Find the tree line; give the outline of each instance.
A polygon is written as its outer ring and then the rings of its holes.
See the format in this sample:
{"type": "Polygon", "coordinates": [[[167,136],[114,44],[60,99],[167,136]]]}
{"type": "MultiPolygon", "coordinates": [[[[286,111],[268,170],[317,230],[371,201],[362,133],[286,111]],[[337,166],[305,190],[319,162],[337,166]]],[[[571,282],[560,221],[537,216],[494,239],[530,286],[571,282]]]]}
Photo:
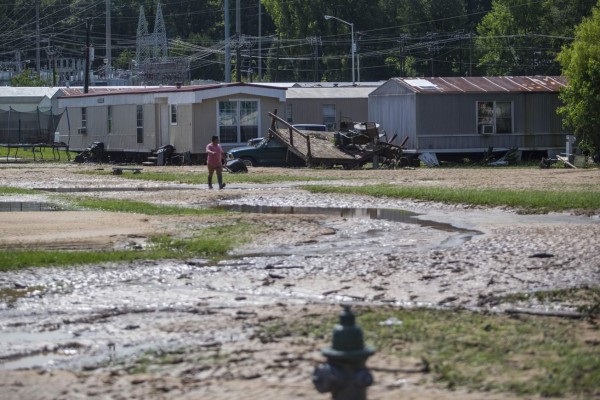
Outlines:
{"type": "MultiPolygon", "coordinates": [[[[597,0],[335,0],[241,0],[241,37],[236,36],[236,0],[229,0],[234,68],[238,46],[244,79],[268,81],[351,81],[351,44],[355,42],[357,74],[360,81],[380,81],[396,76],[560,75],[557,56],[561,49],[573,41],[575,27],[590,14],[597,0]],[[354,24],[354,41],[350,27],[347,23],[354,24]],[[325,19],[324,15],[332,15],[335,19],[325,19]]],[[[216,0],[161,0],[171,55],[192,56],[192,78],[222,80],[224,76],[224,2],[216,0]]],[[[91,37],[96,56],[94,68],[100,67],[105,57],[106,0],[38,0],[42,59],[46,62],[46,49],[52,46],[63,57],[81,57],[85,40],[85,19],[92,18],[91,37]]],[[[14,59],[16,52],[20,50],[22,60],[28,59],[32,69],[37,37],[35,10],[36,0],[6,0],[0,4],[0,60],[14,59]]],[[[140,6],[144,9],[151,33],[157,6],[156,0],[123,0],[111,3],[112,58],[117,67],[128,69],[135,56],[137,28],[140,6]]]]}

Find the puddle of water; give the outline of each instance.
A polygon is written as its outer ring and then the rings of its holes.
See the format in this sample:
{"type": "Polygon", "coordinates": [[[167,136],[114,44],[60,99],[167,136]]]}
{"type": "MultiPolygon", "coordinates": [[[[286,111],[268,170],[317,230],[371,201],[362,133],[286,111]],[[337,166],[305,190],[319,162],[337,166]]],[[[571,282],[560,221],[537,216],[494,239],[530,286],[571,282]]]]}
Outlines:
{"type": "MultiPolygon", "coordinates": [[[[135,345],[117,346],[110,341],[105,345],[99,345],[97,349],[86,349],[77,343],[73,343],[73,334],[61,331],[28,332],[24,331],[4,332],[0,331],[0,345],[6,346],[17,345],[22,348],[27,348],[32,352],[28,354],[16,355],[0,362],[0,370],[9,370],[39,368],[48,369],[67,366],[78,367],[85,365],[96,365],[100,363],[113,361],[131,356],[155,345],[151,343],[143,343],[135,345]]],[[[94,332],[90,332],[92,336],[87,338],[88,341],[92,339],[94,332]]],[[[85,338],[85,334],[78,339],[85,338]]]]}
{"type": "Polygon", "coordinates": [[[54,365],[59,361],[67,360],[71,357],[67,355],[60,355],[53,353],[47,353],[45,354],[38,354],[33,356],[29,356],[15,360],[0,364],[0,368],[7,370],[29,369],[32,368],[46,368],[50,367],[54,365]]]}
{"type": "Polygon", "coordinates": [[[4,332],[0,331],[0,344],[21,343],[27,343],[50,342],[58,340],[62,340],[71,339],[73,335],[58,331],[29,332],[24,331],[8,332],[4,332]]]}
{"type": "MultiPolygon", "coordinates": [[[[28,347],[32,349],[38,349],[42,346],[49,345],[62,341],[67,341],[72,339],[72,335],[64,332],[56,331],[31,332],[23,331],[15,331],[13,332],[0,332],[0,344],[4,346],[17,344],[21,347],[28,347]]],[[[52,351],[36,351],[32,354],[18,356],[0,363],[0,370],[6,370],[50,366],[60,360],[69,359],[78,352],[74,350],[63,349],[56,352],[52,351]]]]}
{"type": "Polygon", "coordinates": [[[313,214],[337,216],[343,218],[358,218],[390,221],[414,224],[424,227],[428,227],[446,232],[471,234],[478,233],[470,230],[457,227],[450,224],[427,220],[419,219],[420,214],[400,209],[370,208],[304,207],[278,206],[250,205],[245,205],[220,205],[218,208],[230,211],[234,211],[246,213],[279,214],[313,214]]]}
{"type": "Polygon", "coordinates": [[[63,211],[62,208],[55,204],[40,202],[14,202],[0,202],[0,212],[21,212],[44,211],[63,211]]]}

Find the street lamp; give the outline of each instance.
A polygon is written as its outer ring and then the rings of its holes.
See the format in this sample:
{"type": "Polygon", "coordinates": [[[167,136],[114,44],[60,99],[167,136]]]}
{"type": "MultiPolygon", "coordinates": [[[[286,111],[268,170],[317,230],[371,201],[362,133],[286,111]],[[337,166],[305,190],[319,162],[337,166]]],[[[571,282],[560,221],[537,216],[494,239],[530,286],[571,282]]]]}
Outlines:
{"type": "Polygon", "coordinates": [[[348,22],[334,16],[327,15],[323,15],[326,20],[334,19],[339,21],[351,27],[351,49],[352,71],[352,83],[354,87],[355,85],[355,50],[356,50],[354,34],[353,23],[348,22]]]}

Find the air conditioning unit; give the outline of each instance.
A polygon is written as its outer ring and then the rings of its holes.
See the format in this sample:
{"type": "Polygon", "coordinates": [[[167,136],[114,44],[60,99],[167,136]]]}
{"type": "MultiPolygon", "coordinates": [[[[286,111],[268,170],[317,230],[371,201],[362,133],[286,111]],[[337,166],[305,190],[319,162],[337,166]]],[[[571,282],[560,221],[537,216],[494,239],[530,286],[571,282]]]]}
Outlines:
{"type": "Polygon", "coordinates": [[[483,125],[479,125],[480,132],[478,133],[483,134],[493,134],[494,132],[494,126],[490,124],[481,124],[483,125]]]}
{"type": "Polygon", "coordinates": [[[82,134],[83,135],[87,134],[87,128],[85,127],[81,127],[83,128],[78,128],[78,134],[82,134]]]}

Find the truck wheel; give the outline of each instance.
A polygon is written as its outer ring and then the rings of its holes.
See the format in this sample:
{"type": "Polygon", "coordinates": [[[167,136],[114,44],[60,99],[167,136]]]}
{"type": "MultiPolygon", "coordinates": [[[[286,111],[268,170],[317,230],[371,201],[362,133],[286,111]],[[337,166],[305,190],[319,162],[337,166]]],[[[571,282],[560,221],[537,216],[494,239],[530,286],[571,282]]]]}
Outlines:
{"type": "Polygon", "coordinates": [[[241,157],[240,159],[242,160],[247,167],[253,167],[257,165],[256,161],[250,157],[241,157]]]}

